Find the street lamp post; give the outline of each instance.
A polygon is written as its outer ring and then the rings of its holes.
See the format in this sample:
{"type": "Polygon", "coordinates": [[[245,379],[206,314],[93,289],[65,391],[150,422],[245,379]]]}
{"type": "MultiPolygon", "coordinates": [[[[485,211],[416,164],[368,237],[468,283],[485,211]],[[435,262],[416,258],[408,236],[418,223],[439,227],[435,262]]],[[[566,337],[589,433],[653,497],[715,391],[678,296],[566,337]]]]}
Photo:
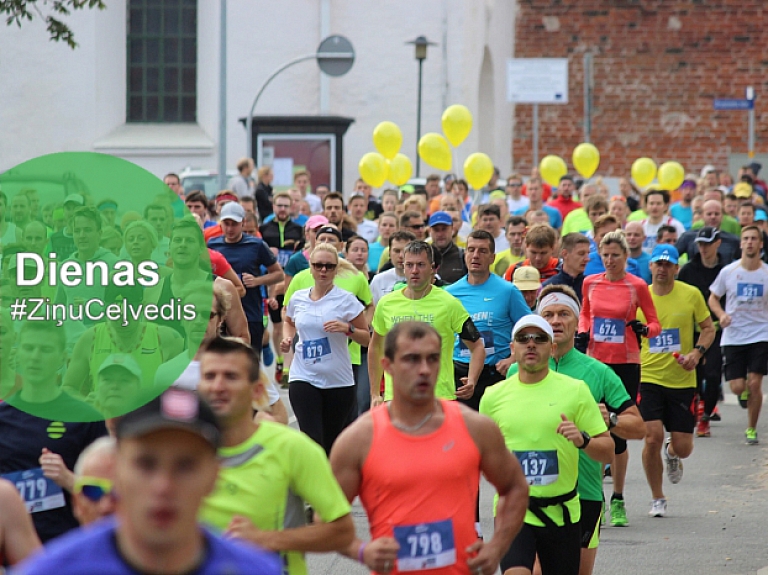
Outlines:
{"type": "Polygon", "coordinates": [[[428,41],[426,37],[422,35],[413,40],[405,43],[414,45],[415,49],[415,57],[418,61],[418,88],[417,111],[416,144],[417,144],[416,159],[416,176],[420,177],[420,158],[418,152],[418,144],[421,134],[421,116],[422,94],[422,80],[423,62],[427,56],[427,47],[430,45],[435,46],[436,44],[428,41]]]}

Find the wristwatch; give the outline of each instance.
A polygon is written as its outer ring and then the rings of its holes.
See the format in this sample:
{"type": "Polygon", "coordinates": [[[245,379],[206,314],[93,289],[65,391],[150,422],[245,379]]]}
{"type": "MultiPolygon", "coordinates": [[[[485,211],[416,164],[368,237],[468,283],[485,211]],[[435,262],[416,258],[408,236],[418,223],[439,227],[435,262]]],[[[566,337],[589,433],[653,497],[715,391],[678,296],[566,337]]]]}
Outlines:
{"type": "Polygon", "coordinates": [[[700,352],[702,356],[707,352],[707,348],[701,345],[697,345],[693,348],[700,352]]]}
{"type": "Polygon", "coordinates": [[[609,412],[609,424],[607,428],[612,429],[617,426],[619,422],[617,413],[613,412],[609,412]]]}
{"type": "Polygon", "coordinates": [[[578,449],[586,449],[586,448],[591,440],[591,436],[586,432],[585,431],[581,431],[581,435],[583,439],[583,443],[582,446],[578,446],[578,449]]]}
{"type": "Polygon", "coordinates": [[[345,335],[349,337],[355,333],[355,326],[350,323],[348,324],[349,328],[345,335]]]}

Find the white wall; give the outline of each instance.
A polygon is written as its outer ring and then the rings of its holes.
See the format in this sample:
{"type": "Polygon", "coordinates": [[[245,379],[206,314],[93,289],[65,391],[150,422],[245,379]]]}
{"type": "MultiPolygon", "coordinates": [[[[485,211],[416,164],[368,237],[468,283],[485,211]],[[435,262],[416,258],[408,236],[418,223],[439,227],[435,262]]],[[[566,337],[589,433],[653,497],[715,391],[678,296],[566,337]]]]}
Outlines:
{"type": "MultiPolygon", "coordinates": [[[[106,10],[77,13],[68,20],[80,45],[74,52],[64,44],[49,42],[42,22],[25,23],[22,29],[4,28],[0,38],[0,171],[35,156],[62,150],[96,150],[124,157],[159,175],[190,165],[213,169],[217,166],[219,2],[212,0],[198,2],[198,125],[125,125],[126,97],[126,0],[111,0],[106,10]]],[[[475,129],[458,151],[459,168],[466,156],[475,151],[491,152],[504,174],[511,166],[512,109],[504,95],[506,59],[512,56],[515,5],[504,0],[389,0],[330,0],[330,32],[347,36],[356,48],[355,65],[346,76],[329,80],[329,114],[356,118],[345,138],[344,188],[348,190],[357,175],[357,162],[365,152],[373,150],[371,135],[376,123],[387,119],[399,124],[404,134],[403,150],[415,164],[416,132],[417,68],[413,47],[404,43],[422,34],[441,45],[430,48],[424,67],[422,133],[440,130],[440,117],[446,104],[463,103],[475,114],[475,129]],[[486,47],[491,55],[493,95],[493,115],[483,123],[494,128],[479,139],[480,72],[486,47]]],[[[292,58],[314,52],[320,40],[320,3],[316,0],[241,0],[228,3],[227,162],[230,167],[245,153],[246,133],[238,118],[246,116],[256,91],[271,72],[292,58]]],[[[284,72],[267,88],[256,110],[257,115],[312,115],[320,113],[320,73],[314,61],[306,61],[284,72]]],[[[422,176],[434,171],[422,163],[422,176]]]]}

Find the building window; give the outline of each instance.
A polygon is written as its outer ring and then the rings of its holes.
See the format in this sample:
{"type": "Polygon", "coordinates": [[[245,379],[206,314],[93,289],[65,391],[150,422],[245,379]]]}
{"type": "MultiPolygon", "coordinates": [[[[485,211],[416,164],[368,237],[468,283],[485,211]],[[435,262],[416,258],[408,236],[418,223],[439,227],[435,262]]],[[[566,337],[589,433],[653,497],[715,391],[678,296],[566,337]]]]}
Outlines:
{"type": "Polygon", "coordinates": [[[127,70],[127,122],[196,122],[197,18],[197,0],[128,0],[127,70]]]}

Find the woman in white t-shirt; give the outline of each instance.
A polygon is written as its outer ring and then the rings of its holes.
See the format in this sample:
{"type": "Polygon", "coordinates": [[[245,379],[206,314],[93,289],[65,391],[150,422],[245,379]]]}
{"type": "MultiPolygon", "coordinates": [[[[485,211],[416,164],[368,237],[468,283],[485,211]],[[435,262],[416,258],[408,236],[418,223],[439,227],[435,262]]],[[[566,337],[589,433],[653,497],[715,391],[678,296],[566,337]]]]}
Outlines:
{"type": "Polygon", "coordinates": [[[335,248],[326,242],[316,245],[310,256],[310,271],[316,285],[294,292],[286,309],[284,337],[281,343],[281,351],[286,354],[296,333],[299,337],[289,375],[289,398],[301,430],[323,447],[328,453],[337,436],[356,415],[356,391],[348,345],[350,339],[363,346],[368,346],[370,337],[368,324],[363,314],[364,306],[354,295],[334,285],[334,278],[358,273],[353,264],[339,257],[335,248]]]}

